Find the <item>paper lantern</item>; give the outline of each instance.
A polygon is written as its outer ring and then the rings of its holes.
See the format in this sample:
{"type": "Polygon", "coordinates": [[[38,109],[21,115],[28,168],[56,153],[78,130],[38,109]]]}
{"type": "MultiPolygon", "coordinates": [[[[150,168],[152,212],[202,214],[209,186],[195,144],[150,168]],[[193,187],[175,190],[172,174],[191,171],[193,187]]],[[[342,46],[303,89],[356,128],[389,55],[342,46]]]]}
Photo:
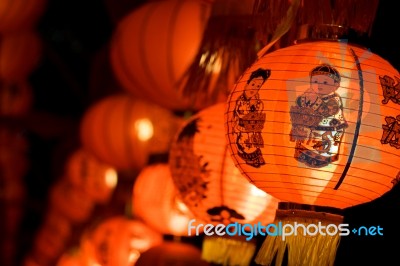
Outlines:
{"type": "Polygon", "coordinates": [[[201,259],[201,251],[193,245],[185,243],[177,242],[165,242],[151,248],[142,254],[137,261],[135,265],[138,266],[146,266],[150,265],[155,266],[168,266],[172,265],[187,266],[205,266],[210,265],[205,261],[201,259]]]}
{"type": "MultiPolygon", "coordinates": [[[[246,70],[233,89],[228,101],[226,116],[226,134],[235,164],[242,173],[256,186],[282,201],[331,208],[326,212],[340,214],[342,209],[372,201],[390,190],[400,170],[398,163],[400,156],[395,131],[398,126],[400,110],[398,92],[399,73],[384,59],[364,48],[337,39],[332,41],[318,39],[312,42],[301,41],[296,44],[264,55],[246,70]]],[[[316,248],[308,247],[316,253],[314,257],[303,247],[303,259],[312,258],[322,261],[327,259],[330,266],[333,261],[332,257],[322,259],[316,248]]],[[[310,223],[318,223],[319,217],[315,212],[298,212],[310,223]]],[[[335,251],[339,235],[334,234],[334,241],[329,237],[325,237],[327,250],[331,244],[335,251]]],[[[262,260],[267,264],[272,260],[272,255],[267,252],[262,260]]],[[[287,244],[281,243],[282,252],[287,244]]],[[[283,209],[282,216],[288,218],[283,209]]]]}
{"type": "Polygon", "coordinates": [[[75,186],[82,188],[83,190],[94,202],[104,204],[109,200],[115,187],[116,187],[118,178],[116,170],[111,166],[101,161],[87,150],[81,148],[72,153],[66,164],[66,176],[71,183],[75,186]]]}
{"type": "Polygon", "coordinates": [[[34,28],[36,23],[45,10],[45,6],[47,1],[43,0],[0,0],[0,33],[14,32],[34,28]]]}
{"type": "MultiPolygon", "coordinates": [[[[179,131],[171,147],[169,161],[173,180],[180,194],[183,201],[196,218],[211,224],[228,224],[237,222],[241,224],[254,223],[268,224],[274,220],[276,210],[278,206],[278,200],[260,190],[250,183],[243,177],[235,166],[230,156],[224,133],[224,116],[225,104],[221,103],[204,109],[192,117],[179,131]]],[[[223,264],[229,261],[235,265],[247,265],[255,250],[255,245],[250,241],[237,244],[233,238],[226,239],[214,237],[205,239],[206,246],[203,246],[203,258],[208,261],[223,264]]]]}
{"type": "Polygon", "coordinates": [[[154,102],[168,109],[178,110],[193,109],[193,104],[178,93],[179,85],[185,82],[185,73],[193,61],[200,46],[205,26],[211,10],[211,1],[193,0],[167,0],[165,1],[155,1],[144,4],[127,15],[119,22],[111,44],[111,62],[115,74],[124,89],[135,95],[154,102]]]}
{"type": "Polygon", "coordinates": [[[67,178],[63,177],[58,181],[50,188],[49,203],[49,209],[55,212],[64,217],[72,223],[77,224],[81,223],[87,220],[90,216],[94,207],[94,202],[89,195],[87,195],[83,188],[74,186],[67,178]]]}
{"type": "Polygon", "coordinates": [[[116,94],[104,98],[94,104],[87,110],[82,119],[81,126],[81,139],[83,147],[93,154],[102,161],[113,166],[118,170],[135,169],[139,169],[146,165],[150,155],[155,154],[167,153],[169,149],[170,143],[177,129],[181,122],[173,113],[168,110],[151,103],[142,100],[136,99],[126,94],[116,94]]]}
{"type": "Polygon", "coordinates": [[[133,198],[132,211],[134,215],[144,220],[147,224],[151,226],[162,234],[178,236],[188,236],[188,221],[195,218],[194,217],[185,204],[181,200],[172,179],[170,169],[168,164],[158,163],[143,168],[135,180],[133,191],[133,198]]]}
{"type": "Polygon", "coordinates": [[[140,255],[141,254],[153,246],[160,244],[162,241],[162,235],[148,227],[147,225],[137,220],[130,219],[122,216],[113,216],[102,221],[97,225],[92,228],[88,228],[84,234],[81,241],[81,256],[83,259],[83,265],[97,265],[120,266],[133,266],[140,255]]]}
{"type": "Polygon", "coordinates": [[[5,116],[22,116],[27,114],[31,107],[33,102],[33,93],[31,87],[27,81],[18,81],[10,83],[6,82],[0,82],[0,115],[5,116]]]}
{"type": "Polygon", "coordinates": [[[14,32],[2,35],[0,42],[0,80],[7,81],[13,83],[19,82],[22,80],[26,80],[38,64],[40,60],[42,52],[42,42],[37,32],[25,30],[23,31],[14,32]]]}

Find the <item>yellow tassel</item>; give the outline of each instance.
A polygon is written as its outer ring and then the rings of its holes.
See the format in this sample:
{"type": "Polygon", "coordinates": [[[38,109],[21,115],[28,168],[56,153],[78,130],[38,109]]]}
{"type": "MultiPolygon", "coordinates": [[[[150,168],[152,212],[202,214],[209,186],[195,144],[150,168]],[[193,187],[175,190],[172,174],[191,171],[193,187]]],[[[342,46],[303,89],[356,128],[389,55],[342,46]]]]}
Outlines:
{"type": "MultiPolygon", "coordinates": [[[[323,235],[319,233],[314,236],[304,235],[303,230],[299,228],[296,234],[287,235],[283,241],[282,236],[274,236],[268,235],[258,252],[255,261],[259,265],[272,265],[275,260],[275,266],[283,265],[285,252],[287,249],[287,266],[314,265],[334,265],[337,250],[340,240],[339,232],[332,236],[328,234],[323,235]]],[[[311,224],[318,225],[319,221],[323,227],[329,224],[334,224],[338,225],[342,220],[342,216],[337,215],[323,214],[310,211],[279,211],[278,209],[275,223],[278,228],[280,222],[283,228],[285,224],[302,224],[306,227],[311,224]],[[321,215],[326,218],[321,220],[321,215]],[[282,213],[285,215],[280,216],[282,213]],[[289,213],[292,215],[287,215],[289,213]]]]}
{"type": "Polygon", "coordinates": [[[237,266],[249,266],[252,259],[256,249],[256,244],[252,242],[246,241],[245,239],[221,237],[210,237],[206,236],[203,241],[202,252],[202,259],[208,262],[222,265],[237,266]]]}

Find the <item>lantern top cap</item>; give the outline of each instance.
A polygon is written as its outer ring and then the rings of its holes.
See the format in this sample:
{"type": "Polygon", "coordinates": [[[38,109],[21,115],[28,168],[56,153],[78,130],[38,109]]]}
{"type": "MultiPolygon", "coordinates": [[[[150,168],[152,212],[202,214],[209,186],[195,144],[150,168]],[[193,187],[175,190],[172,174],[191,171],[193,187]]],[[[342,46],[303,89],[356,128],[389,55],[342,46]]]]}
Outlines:
{"type": "Polygon", "coordinates": [[[305,24],[300,26],[297,30],[297,36],[294,44],[311,41],[319,41],[323,40],[328,41],[345,41],[363,46],[366,45],[368,38],[366,33],[359,32],[347,27],[341,25],[327,24],[319,24],[317,25],[305,24]]]}

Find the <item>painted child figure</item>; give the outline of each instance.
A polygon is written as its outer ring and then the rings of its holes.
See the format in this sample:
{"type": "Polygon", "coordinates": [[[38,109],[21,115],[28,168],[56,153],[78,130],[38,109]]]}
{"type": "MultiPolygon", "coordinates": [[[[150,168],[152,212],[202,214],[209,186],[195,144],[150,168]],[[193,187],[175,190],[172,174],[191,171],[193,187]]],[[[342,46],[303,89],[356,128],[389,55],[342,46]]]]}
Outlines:
{"type": "Polygon", "coordinates": [[[329,65],[324,64],[318,66],[311,70],[310,75],[310,88],[296,99],[296,105],[291,107],[291,115],[292,129],[290,135],[290,140],[296,142],[294,158],[310,167],[317,168],[326,166],[333,162],[338,160],[340,147],[345,128],[349,127],[343,115],[343,106],[341,97],[335,92],[340,86],[340,74],[336,69],[329,65]]]}

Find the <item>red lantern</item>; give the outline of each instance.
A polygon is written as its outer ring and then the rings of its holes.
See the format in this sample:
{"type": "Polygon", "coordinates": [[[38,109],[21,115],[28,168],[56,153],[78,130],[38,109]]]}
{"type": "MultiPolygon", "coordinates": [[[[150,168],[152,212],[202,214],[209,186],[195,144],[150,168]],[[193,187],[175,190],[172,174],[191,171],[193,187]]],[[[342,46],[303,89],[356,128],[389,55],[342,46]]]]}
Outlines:
{"type": "MultiPolygon", "coordinates": [[[[156,164],[154,165],[150,165],[142,169],[135,181],[133,189],[133,214],[142,219],[148,224],[163,234],[168,234],[176,236],[188,236],[188,222],[195,217],[193,215],[188,209],[186,205],[180,200],[179,195],[173,182],[168,164],[156,164]]],[[[191,234],[195,234],[194,230],[191,234]]]]}
{"type": "Polygon", "coordinates": [[[126,94],[118,94],[104,98],[89,108],[82,119],[81,126],[81,140],[85,149],[92,153],[102,161],[113,166],[118,170],[125,169],[139,169],[147,164],[150,155],[164,153],[168,152],[171,140],[181,122],[173,113],[154,104],[141,100],[136,99],[126,94]]]}
{"type": "MultiPolygon", "coordinates": [[[[178,93],[179,87],[186,83],[185,76],[186,72],[194,60],[200,46],[203,34],[211,9],[211,1],[193,0],[182,1],[178,0],[167,0],[165,1],[155,1],[147,3],[134,10],[123,18],[119,23],[111,45],[111,61],[115,75],[125,90],[136,95],[152,101],[168,109],[181,110],[197,108],[193,103],[178,93]]],[[[200,102],[196,105],[205,104],[200,102]]]]}
{"type": "MultiPolygon", "coordinates": [[[[171,147],[170,154],[170,166],[173,179],[183,201],[189,208],[196,218],[214,225],[222,224],[226,225],[237,222],[241,224],[250,223],[268,224],[274,220],[276,210],[278,206],[278,200],[260,190],[243,177],[235,166],[230,156],[224,134],[224,116],[225,104],[218,104],[202,110],[185,123],[178,133],[171,147]]],[[[247,265],[256,249],[254,243],[244,241],[239,244],[235,243],[234,237],[225,239],[214,237],[205,239],[206,244],[203,248],[203,258],[209,261],[222,264],[230,262],[236,265],[247,265]]]]}
{"type": "Polygon", "coordinates": [[[94,203],[92,199],[86,193],[83,188],[74,186],[71,182],[65,178],[63,178],[53,185],[50,190],[50,195],[49,199],[50,203],[49,208],[53,211],[64,217],[72,223],[81,223],[87,220],[90,216],[94,207],[94,203]]]}
{"type": "MultiPolygon", "coordinates": [[[[259,188],[285,202],[304,204],[320,207],[336,208],[334,211],[372,201],[390,190],[398,178],[400,151],[396,130],[399,126],[400,109],[397,90],[400,74],[384,59],[364,48],[337,40],[319,40],[312,42],[302,42],[270,53],[263,56],[246,70],[235,86],[229,98],[226,115],[226,134],[235,164],[248,179],[259,188]]],[[[303,263],[308,264],[307,259],[315,258],[319,261],[327,260],[330,265],[334,259],[321,256],[334,256],[335,252],[303,256],[303,263]]],[[[321,221],[321,215],[310,212],[298,211],[299,215],[309,223],[321,221]]],[[[327,248],[332,247],[336,250],[338,234],[331,237],[321,238],[317,241],[326,241],[327,248]]],[[[268,265],[278,248],[273,245],[269,245],[276,250],[270,254],[264,252],[259,258],[268,265]]],[[[290,209],[278,215],[287,221],[294,219],[290,209]]],[[[280,242],[279,252],[284,252],[287,243],[280,242]]],[[[332,223],[340,223],[338,217],[333,217],[332,223]]],[[[305,246],[303,254],[309,254],[305,246]]],[[[336,32],[335,28],[330,28],[331,32],[336,32]]],[[[312,252],[317,250],[311,247],[312,252]]]]}
{"type": "Polygon", "coordinates": [[[31,107],[33,102],[33,93],[31,87],[27,81],[19,81],[11,83],[5,82],[0,82],[0,115],[5,116],[22,116],[27,114],[31,107]]]}
{"type": "Polygon", "coordinates": [[[151,248],[142,254],[137,261],[135,265],[138,266],[146,266],[150,265],[155,266],[168,266],[172,265],[191,266],[205,266],[209,265],[207,262],[201,259],[201,251],[192,245],[178,242],[165,242],[151,248]]]}
{"type": "Polygon", "coordinates": [[[14,32],[34,28],[39,17],[44,13],[45,7],[47,1],[43,0],[0,0],[0,33],[14,32]]]}
{"type": "Polygon", "coordinates": [[[67,162],[66,169],[66,176],[71,183],[75,186],[82,188],[85,193],[96,203],[106,203],[111,196],[117,183],[117,179],[118,179],[116,170],[111,166],[101,161],[85,149],[82,148],[75,151],[70,157],[67,162]]]}
{"type": "Polygon", "coordinates": [[[17,83],[28,78],[31,73],[40,61],[42,50],[42,42],[37,32],[33,31],[19,31],[2,35],[0,42],[0,79],[12,83],[17,83]]]}
{"type": "Polygon", "coordinates": [[[133,266],[141,253],[162,242],[162,236],[148,227],[147,225],[139,221],[120,216],[115,216],[102,221],[96,226],[86,231],[82,238],[81,245],[81,256],[83,260],[83,265],[98,265],[121,266],[133,266]]]}

